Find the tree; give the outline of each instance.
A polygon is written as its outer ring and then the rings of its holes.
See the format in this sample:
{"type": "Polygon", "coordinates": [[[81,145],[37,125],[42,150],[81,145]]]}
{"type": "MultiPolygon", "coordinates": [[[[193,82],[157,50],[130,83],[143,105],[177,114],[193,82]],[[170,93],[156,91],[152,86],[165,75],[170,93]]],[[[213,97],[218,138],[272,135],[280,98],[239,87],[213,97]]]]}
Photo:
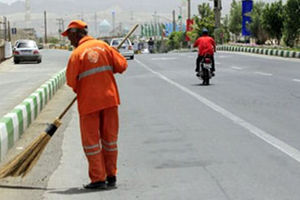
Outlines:
{"type": "Polygon", "coordinates": [[[292,47],[295,45],[295,41],[300,38],[300,22],[299,18],[300,14],[300,0],[288,0],[286,4],[284,14],[285,18],[284,23],[284,41],[288,46],[292,47]]]}
{"type": "Polygon", "coordinates": [[[263,27],[268,34],[271,38],[275,38],[277,39],[277,43],[280,44],[280,41],[282,37],[283,30],[284,12],[284,8],[281,0],[277,1],[279,2],[276,2],[269,4],[266,5],[262,13],[262,23],[263,27]]]}
{"type": "Polygon", "coordinates": [[[228,26],[229,26],[229,17],[230,16],[226,15],[225,16],[222,20],[220,27],[215,29],[214,32],[214,40],[215,40],[217,44],[223,44],[224,42],[227,43],[230,39],[230,34],[228,26]]]}
{"type": "Polygon", "coordinates": [[[214,14],[213,10],[210,8],[209,3],[204,3],[200,5],[198,5],[198,8],[199,16],[194,16],[193,19],[194,23],[192,26],[193,30],[190,32],[188,34],[192,41],[196,40],[198,37],[202,35],[202,32],[203,28],[209,29],[208,30],[210,35],[212,35],[214,32],[215,23],[214,14]]]}
{"type": "Polygon", "coordinates": [[[229,15],[227,14],[223,20],[222,25],[224,29],[224,42],[228,42],[230,39],[229,23],[229,15]]]}
{"type": "Polygon", "coordinates": [[[179,32],[172,32],[169,37],[167,43],[169,49],[177,49],[182,48],[185,38],[185,33],[181,31],[177,31],[179,32]]]}
{"type": "Polygon", "coordinates": [[[230,14],[229,21],[229,31],[235,35],[236,37],[240,35],[242,28],[242,5],[241,1],[237,2],[235,1],[237,0],[233,0],[231,4],[230,14]]]}
{"type": "Polygon", "coordinates": [[[251,23],[248,24],[249,29],[253,37],[257,40],[256,43],[259,44],[264,44],[268,37],[267,31],[264,29],[263,22],[263,15],[265,4],[264,2],[260,1],[254,3],[252,12],[251,13],[251,23]]]}
{"type": "Polygon", "coordinates": [[[59,39],[55,37],[48,37],[48,43],[52,43],[57,44],[59,43],[59,39]]]}

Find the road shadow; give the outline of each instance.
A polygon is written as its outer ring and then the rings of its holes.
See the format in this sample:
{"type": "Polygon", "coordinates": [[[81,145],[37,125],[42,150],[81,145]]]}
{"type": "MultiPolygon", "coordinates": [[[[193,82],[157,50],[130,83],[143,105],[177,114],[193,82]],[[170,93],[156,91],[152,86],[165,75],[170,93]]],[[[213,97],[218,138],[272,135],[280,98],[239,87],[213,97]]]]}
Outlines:
{"type": "Polygon", "coordinates": [[[69,188],[64,190],[56,189],[58,190],[53,190],[47,193],[49,193],[65,195],[83,194],[86,193],[103,192],[106,192],[112,190],[117,189],[117,187],[104,189],[85,189],[81,187],[72,187],[74,188],[69,188]]]}
{"type": "Polygon", "coordinates": [[[41,64],[36,61],[21,61],[17,63],[13,63],[16,65],[29,64],[41,64]]]}
{"type": "Polygon", "coordinates": [[[214,84],[204,85],[201,83],[197,83],[199,84],[191,84],[191,86],[200,86],[205,87],[210,86],[214,86],[214,84]]]}
{"type": "Polygon", "coordinates": [[[6,185],[0,184],[0,188],[7,189],[23,190],[42,190],[46,191],[55,190],[55,188],[40,187],[34,186],[28,186],[12,185],[6,185]]]}
{"type": "Polygon", "coordinates": [[[65,195],[69,195],[80,194],[98,192],[104,192],[112,190],[117,189],[117,187],[112,187],[105,189],[99,190],[101,189],[85,189],[82,187],[61,188],[49,188],[45,187],[29,186],[11,185],[6,185],[0,184],[0,190],[1,188],[5,189],[20,190],[35,190],[48,191],[48,193],[60,194],[65,195]]]}

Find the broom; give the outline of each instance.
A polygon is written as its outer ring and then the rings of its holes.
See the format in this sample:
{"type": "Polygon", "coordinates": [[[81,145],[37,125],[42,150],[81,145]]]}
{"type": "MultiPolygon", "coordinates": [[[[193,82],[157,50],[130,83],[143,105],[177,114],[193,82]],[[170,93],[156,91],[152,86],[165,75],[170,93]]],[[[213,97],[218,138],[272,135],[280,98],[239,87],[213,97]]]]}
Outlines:
{"type": "MultiPolygon", "coordinates": [[[[15,177],[25,177],[35,165],[39,159],[46,146],[58,128],[61,124],[61,120],[63,117],[72,106],[77,98],[75,97],[66,108],[60,115],[60,116],[53,121],[40,136],[39,136],[22,152],[6,164],[0,169],[0,179],[5,178],[10,176],[15,177]]],[[[124,38],[118,46],[117,49],[119,49],[122,45],[136,29],[139,25],[137,23],[124,38]]]]}

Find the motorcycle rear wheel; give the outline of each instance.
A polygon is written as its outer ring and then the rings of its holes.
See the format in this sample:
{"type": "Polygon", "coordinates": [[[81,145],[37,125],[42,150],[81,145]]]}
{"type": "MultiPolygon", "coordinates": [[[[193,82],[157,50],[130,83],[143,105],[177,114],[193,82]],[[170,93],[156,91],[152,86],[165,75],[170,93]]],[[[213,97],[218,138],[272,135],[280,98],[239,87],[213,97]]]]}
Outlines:
{"type": "Polygon", "coordinates": [[[203,72],[203,85],[209,85],[209,84],[210,80],[209,82],[210,77],[209,79],[209,73],[207,69],[204,69],[203,72]]]}

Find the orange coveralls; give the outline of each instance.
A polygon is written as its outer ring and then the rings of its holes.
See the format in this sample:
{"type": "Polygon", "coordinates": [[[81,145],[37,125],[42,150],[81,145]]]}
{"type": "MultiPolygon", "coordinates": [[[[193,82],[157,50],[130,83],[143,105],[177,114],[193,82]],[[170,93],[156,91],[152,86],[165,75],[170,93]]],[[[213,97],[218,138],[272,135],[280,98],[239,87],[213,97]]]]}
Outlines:
{"type": "Polygon", "coordinates": [[[120,101],[116,82],[113,73],[121,73],[127,69],[127,61],[119,52],[102,41],[93,38],[89,36],[85,36],[79,41],[79,45],[72,53],[69,60],[66,72],[67,83],[77,95],[78,109],[80,117],[80,126],[83,149],[87,158],[89,166],[89,176],[92,182],[105,181],[107,176],[115,176],[117,172],[117,157],[118,151],[117,146],[118,130],[119,126],[118,117],[118,107],[120,101]]]}

